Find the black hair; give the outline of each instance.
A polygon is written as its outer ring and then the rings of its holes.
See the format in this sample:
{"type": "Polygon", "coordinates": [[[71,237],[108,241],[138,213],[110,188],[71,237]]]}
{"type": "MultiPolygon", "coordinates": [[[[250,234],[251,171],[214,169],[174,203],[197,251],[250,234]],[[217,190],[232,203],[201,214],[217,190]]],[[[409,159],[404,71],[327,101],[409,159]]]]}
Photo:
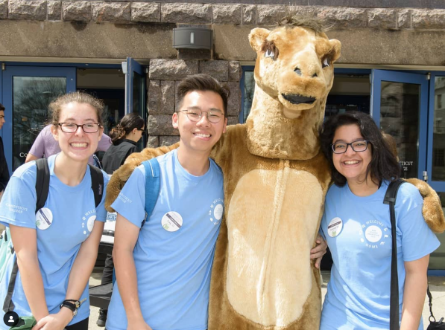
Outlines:
{"type": "Polygon", "coordinates": [[[228,97],[229,99],[230,91],[226,85],[222,85],[219,81],[207,74],[196,74],[187,77],[180,82],[178,86],[177,96],[177,100],[178,108],[180,107],[184,98],[187,93],[194,91],[209,91],[213,92],[217,94],[222,98],[224,110],[224,116],[227,117],[228,97]]]}
{"type": "Polygon", "coordinates": [[[112,140],[113,144],[118,141],[124,138],[135,129],[142,130],[145,126],[145,122],[143,118],[138,114],[133,112],[124,116],[116,127],[112,129],[110,133],[110,137],[112,140]]]}
{"type": "Polygon", "coordinates": [[[0,111],[5,111],[5,107],[0,103],[0,111]]]}
{"type": "Polygon", "coordinates": [[[366,179],[370,173],[371,180],[380,187],[382,180],[391,181],[400,177],[400,167],[397,160],[390,147],[372,118],[367,114],[360,112],[349,112],[329,117],[320,129],[321,149],[329,161],[334,183],[339,186],[344,186],[347,181],[345,177],[336,170],[333,161],[333,152],[331,147],[336,130],[341,126],[350,125],[357,125],[363,138],[370,143],[371,153],[371,161],[368,166],[366,172],[366,179]]]}

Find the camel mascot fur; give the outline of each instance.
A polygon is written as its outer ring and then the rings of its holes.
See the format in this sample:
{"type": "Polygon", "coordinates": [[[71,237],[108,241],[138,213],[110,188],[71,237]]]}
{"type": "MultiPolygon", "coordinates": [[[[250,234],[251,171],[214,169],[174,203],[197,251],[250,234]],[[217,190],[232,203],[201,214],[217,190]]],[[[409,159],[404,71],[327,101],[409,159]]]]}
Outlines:
{"type": "MultiPolygon", "coordinates": [[[[331,182],[329,165],[320,150],[318,131],[323,120],[327,96],[333,84],[334,72],[333,63],[340,57],[341,43],[337,40],[331,40],[316,26],[298,26],[289,20],[287,25],[279,27],[271,31],[263,28],[254,28],[249,35],[250,44],[257,54],[254,76],[256,83],[252,109],[246,123],[227,127],[227,131],[213,149],[211,156],[222,169],[224,176],[225,211],[215,252],[210,293],[209,318],[209,329],[228,329],[232,330],[251,329],[304,329],[315,330],[319,328],[321,307],[320,274],[310,259],[310,250],[314,245],[323,211],[325,195],[331,182]]],[[[145,160],[165,153],[179,145],[144,150],[140,153],[131,155],[125,164],[112,176],[108,186],[106,205],[109,210],[112,203],[135,167],[145,160]]],[[[433,226],[437,231],[445,227],[443,215],[437,195],[426,185],[422,185],[426,195],[425,205],[433,226]]]]}

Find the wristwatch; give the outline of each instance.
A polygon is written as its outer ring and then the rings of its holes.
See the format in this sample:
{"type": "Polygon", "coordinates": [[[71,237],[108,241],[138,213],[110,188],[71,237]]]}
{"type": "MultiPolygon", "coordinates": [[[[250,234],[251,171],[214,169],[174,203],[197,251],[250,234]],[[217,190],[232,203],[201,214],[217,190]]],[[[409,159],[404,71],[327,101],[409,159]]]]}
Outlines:
{"type": "Polygon", "coordinates": [[[73,316],[76,316],[77,314],[77,310],[86,299],[86,298],[82,300],[83,301],[68,299],[69,300],[65,300],[61,303],[60,308],[65,307],[71,310],[73,314],[73,316]]]}

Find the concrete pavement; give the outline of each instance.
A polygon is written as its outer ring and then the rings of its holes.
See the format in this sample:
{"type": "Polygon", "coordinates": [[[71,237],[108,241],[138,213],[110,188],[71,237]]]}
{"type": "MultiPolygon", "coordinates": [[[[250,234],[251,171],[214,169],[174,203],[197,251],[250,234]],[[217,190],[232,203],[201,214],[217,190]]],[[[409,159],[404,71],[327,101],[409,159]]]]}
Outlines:
{"type": "MultiPolygon", "coordinates": [[[[433,312],[438,322],[441,317],[445,317],[445,277],[429,277],[428,280],[433,297],[433,312]]],[[[92,306],[91,310],[89,328],[89,330],[104,330],[104,328],[101,328],[96,325],[99,309],[92,306]]],[[[102,271],[102,268],[96,268],[90,278],[90,285],[99,285],[102,271]]],[[[423,315],[424,330],[428,327],[429,322],[428,319],[429,315],[428,298],[425,301],[422,317],[423,315]]],[[[322,289],[322,294],[323,298],[326,293],[327,284],[329,280],[330,276],[330,272],[324,271],[322,273],[323,280],[322,289]]]]}

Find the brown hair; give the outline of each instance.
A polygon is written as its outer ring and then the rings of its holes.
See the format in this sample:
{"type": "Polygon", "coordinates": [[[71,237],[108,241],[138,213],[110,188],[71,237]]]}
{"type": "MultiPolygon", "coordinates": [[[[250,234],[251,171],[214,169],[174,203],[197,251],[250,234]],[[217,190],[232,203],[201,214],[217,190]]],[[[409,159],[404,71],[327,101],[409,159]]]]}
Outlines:
{"type": "Polygon", "coordinates": [[[124,138],[136,128],[140,130],[145,127],[145,122],[143,118],[136,113],[133,112],[124,116],[116,127],[112,129],[109,135],[112,140],[113,144],[118,141],[124,138]]]}
{"type": "Polygon", "coordinates": [[[102,101],[96,98],[89,94],[82,92],[76,91],[78,92],[74,92],[62,95],[52,102],[50,103],[49,108],[51,112],[52,116],[51,121],[53,125],[57,125],[59,122],[61,110],[63,106],[72,102],[76,102],[82,104],[87,104],[93,107],[96,111],[97,117],[97,121],[101,127],[103,124],[103,117],[104,105],[102,101]]]}
{"type": "Polygon", "coordinates": [[[224,108],[224,116],[227,117],[227,111],[228,99],[230,94],[230,90],[227,86],[222,84],[214,78],[207,74],[198,74],[189,76],[181,81],[178,86],[177,99],[177,107],[179,109],[186,94],[193,91],[209,91],[214,92],[219,95],[222,99],[224,108]]]}

